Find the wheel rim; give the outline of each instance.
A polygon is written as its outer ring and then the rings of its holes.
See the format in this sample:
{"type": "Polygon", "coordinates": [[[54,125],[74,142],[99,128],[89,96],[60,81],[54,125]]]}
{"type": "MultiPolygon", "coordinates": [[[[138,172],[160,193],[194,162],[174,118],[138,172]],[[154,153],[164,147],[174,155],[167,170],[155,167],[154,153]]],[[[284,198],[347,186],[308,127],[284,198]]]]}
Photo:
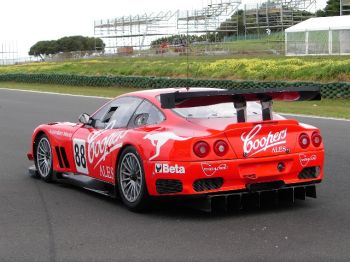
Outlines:
{"type": "Polygon", "coordinates": [[[136,155],[132,153],[127,153],[123,158],[121,162],[120,173],[120,183],[123,195],[127,201],[131,202],[135,202],[138,198],[141,192],[143,180],[142,172],[140,163],[136,155]]]}
{"type": "Polygon", "coordinates": [[[42,177],[47,177],[50,173],[52,160],[51,147],[49,142],[47,138],[42,138],[39,143],[37,147],[37,162],[38,170],[39,172],[42,177]]]}

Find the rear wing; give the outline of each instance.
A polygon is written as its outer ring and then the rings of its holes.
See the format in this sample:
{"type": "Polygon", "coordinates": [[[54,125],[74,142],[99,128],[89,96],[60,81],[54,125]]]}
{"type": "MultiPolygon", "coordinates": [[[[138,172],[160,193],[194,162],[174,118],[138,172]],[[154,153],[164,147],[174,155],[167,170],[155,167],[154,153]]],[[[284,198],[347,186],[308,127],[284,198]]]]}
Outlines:
{"type": "Polygon", "coordinates": [[[192,91],[165,93],[160,95],[161,107],[165,109],[204,106],[228,102],[233,102],[237,112],[237,122],[245,122],[247,118],[246,115],[246,102],[251,101],[258,101],[261,103],[263,120],[272,120],[272,100],[287,101],[304,101],[321,100],[321,96],[320,87],[312,87],[297,87],[275,88],[251,89],[246,89],[200,91],[192,91]]]}

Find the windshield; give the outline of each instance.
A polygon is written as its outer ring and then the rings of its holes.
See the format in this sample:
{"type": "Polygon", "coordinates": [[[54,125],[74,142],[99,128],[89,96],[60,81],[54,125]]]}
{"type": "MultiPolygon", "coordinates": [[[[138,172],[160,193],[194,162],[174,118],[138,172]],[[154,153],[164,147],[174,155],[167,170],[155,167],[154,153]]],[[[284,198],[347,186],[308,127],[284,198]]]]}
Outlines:
{"type": "MultiPolygon", "coordinates": [[[[231,103],[222,103],[218,104],[194,107],[182,108],[177,108],[173,109],[176,113],[185,118],[231,118],[236,116],[236,110],[234,106],[234,103],[230,102],[231,103]]],[[[247,115],[261,115],[261,105],[255,102],[247,102],[247,115]]]]}

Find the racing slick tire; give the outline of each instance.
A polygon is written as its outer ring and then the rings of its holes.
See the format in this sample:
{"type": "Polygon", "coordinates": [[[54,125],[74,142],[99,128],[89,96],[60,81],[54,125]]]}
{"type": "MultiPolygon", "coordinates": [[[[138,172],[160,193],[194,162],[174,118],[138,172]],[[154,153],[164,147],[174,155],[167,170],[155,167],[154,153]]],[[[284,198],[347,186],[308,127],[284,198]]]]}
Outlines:
{"type": "Polygon", "coordinates": [[[122,152],[120,156],[118,161],[117,172],[117,180],[119,193],[122,200],[126,207],[132,211],[138,212],[145,211],[149,206],[149,202],[150,198],[147,189],[142,161],[138,153],[134,147],[128,145],[122,152]]]}
{"type": "Polygon", "coordinates": [[[35,152],[35,164],[37,171],[37,172],[42,179],[46,182],[51,182],[53,177],[53,156],[50,142],[48,138],[45,134],[41,134],[36,141],[35,152]]]}

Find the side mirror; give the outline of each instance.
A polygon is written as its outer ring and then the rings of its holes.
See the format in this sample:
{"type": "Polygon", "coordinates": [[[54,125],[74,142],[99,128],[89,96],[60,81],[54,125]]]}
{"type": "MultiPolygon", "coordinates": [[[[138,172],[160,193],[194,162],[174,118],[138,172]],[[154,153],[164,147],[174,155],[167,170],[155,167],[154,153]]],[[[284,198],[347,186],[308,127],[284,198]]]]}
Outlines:
{"type": "Polygon", "coordinates": [[[90,115],[86,114],[88,113],[83,113],[79,116],[78,120],[80,123],[85,124],[89,124],[90,119],[90,115]]]}
{"type": "Polygon", "coordinates": [[[147,124],[147,121],[149,117],[149,114],[147,113],[144,113],[136,115],[135,119],[134,120],[134,125],[137,127],[143,126],[147,124]]]}

